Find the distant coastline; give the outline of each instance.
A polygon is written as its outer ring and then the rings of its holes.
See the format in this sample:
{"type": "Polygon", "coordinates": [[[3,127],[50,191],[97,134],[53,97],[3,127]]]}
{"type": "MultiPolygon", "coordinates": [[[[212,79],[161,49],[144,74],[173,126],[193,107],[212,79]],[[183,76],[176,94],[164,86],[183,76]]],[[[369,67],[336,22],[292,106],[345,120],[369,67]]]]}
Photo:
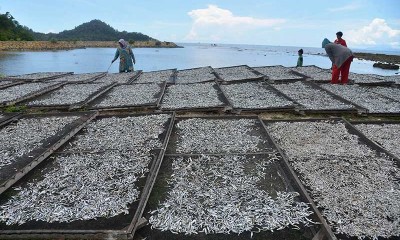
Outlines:
{"type": "MultiPolygon", "coordinates": [[[[398,65],[400,64],[400,57],[399,55],[391,54],[373,53],[357,52],[353,52],[354,56],[354,58],[362,60],[367,60],[375,62],[381,62],[398,65]]],[[[322,53],[318,53],[316,54],[311,54],[314,55],[318,55],[327,56],[327,55],[322,53]]]]}
{"type": "Polygon", "coordinates": [[[356,58],[361,59],[363,59],[378,62],[385,62],[395,64],[400,64],[400,56],[398,55],[379,54],[369,53],[355,52],[354,54],[356,58]]]}
{"type": "MultiPolygon", "coordinates": [[[[35,51],[58,50],[66,50],[82,48],[116,48],[118,45],[117,41],[0,41],[0,51],[35,51]]],[[[181,47],[172,42],[150,41],[134,41],[129,44],[136,48],[179,48],[181,47]]]]}

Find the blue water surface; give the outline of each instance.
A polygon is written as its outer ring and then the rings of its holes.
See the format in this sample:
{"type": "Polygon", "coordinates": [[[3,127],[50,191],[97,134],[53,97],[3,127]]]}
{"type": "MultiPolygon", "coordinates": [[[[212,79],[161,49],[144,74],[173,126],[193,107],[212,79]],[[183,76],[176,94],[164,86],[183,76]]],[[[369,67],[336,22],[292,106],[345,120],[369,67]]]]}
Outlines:
{"type": "MultiPolygon", "coordinates": [[[[184,48],[137,48],[133,49],[136,60],[135,70],[152,71],[168,69],[185,69],[208,66],[215,68],[239,65],[246,65],[254,67],[259,66],[281,65],[289,67],[296,65],[298,47],[271,46],[251,45],[233,45],[225,44],[221,45],[205,44],[189,44],[179,44],[184,48]]],[[[0,52],[0,73],[4,75],[14,75],[38,72],[72,72],[76,73],[97,72],[105,72],[109,67],[109,72],[113,73],[118,72],[118,60],[110,66],[111,60],[113,59],[116,49],[112,48],[88,48],[86,49],[63,50],[53,51],[36,51],[0,52]]],[[[330,68],[331,63],[328,57],[326,57],[324,49],[320,48],[304,48],[304,65],[315,65],[324,68],[330,68]]],[[[355,59],[351,66],[351,71],[358,73],[366,73],[384,75],[393,75],[399,72],[398,70],[383,70],[372,66],[374,62],[365,60],[361,60],[355,59]]]]}

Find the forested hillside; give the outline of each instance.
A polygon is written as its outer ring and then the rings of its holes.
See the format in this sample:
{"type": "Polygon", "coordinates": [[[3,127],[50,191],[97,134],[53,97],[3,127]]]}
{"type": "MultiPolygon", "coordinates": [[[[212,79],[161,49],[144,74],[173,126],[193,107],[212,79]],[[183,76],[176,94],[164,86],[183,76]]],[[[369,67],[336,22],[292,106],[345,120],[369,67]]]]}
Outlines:
{"type": "Polygon", "coordinates": [[[71,30],[66,30],[56,34],[54,33],[42,34],[44,33],[34,33],[35,40],[53,40],[51,39],[60,40],[69,40],[92,41],[116,41],[121,38],[130,41],[143,41],[156,40],[142,33],[132,32],[130,33],[125,31],[121,32],[116,30],[107,24],[99,20],[94,20],[82,24],[78,26],[71,30]]]}
{"type": "Polygon", "coordinates": [[[14,17],[8,12],[4,13],[6,14],[0,14],[0,41],[21,40],[25,40],[29,41],[34,39],[32,32],[28,27],[20,25],[18,21],[14,19],[14,17]]]}
{"type": "Polygon", "coordinates": [[[8,12],[4,14],[0,14],[0,41],[29,41],[33,40],[42,41],[58,40],[83,41],[116,41],[121,38],[122,38],[128,41],[146,41],[157,40],[143,34],[136,32],[118,31],[107,24],[99,20],[94,20],[80,25],[71,30],[65,30],[59,33],[43,33],[35,32],[27,27],[20,25],[18,21],[8,12]]]}

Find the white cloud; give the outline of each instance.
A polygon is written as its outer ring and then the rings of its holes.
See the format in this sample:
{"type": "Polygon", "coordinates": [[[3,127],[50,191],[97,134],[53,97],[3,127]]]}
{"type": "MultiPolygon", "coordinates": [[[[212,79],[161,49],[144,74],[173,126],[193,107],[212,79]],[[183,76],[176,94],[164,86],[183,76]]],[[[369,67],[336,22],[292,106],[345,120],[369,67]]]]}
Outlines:
{"type": "Polygon", "coordinates": [[[344,6],[336,8],[329,8],[328,11],[333,12],[338,12],[349,11],[353,11],[358,9],[362,7],[361,6],[359,3],[352,3],[348,4],[344,6]]]}
{"type": "Polygon", "coordinates": [[[190,31],[185,38],[185,40],[194,41],[232,41],[230,42],[240,41],[240,38],[246,35],[253,34],[254,31],[258,29],[272,28],[279,29],[280,25],[287,21],[284,19],[262,19],[250,17],[236,16],[230,11],[219,7],[215,5],[210,5],[205,9],[198,9],[190,11],[188,14],[193,20],[192,26],[190,31]]]}
{"type": "Polygon", "coordinates": [[[370,24],[361,28],[356,30],[352,30],[348,31],[347,36],[347,41],[355,45],[363,46],[370,45],[390,45],[395,46],[396,42],[400,42],[400,30],[394,29],[389,26],[384,19],[374,18],[370,24]]]}

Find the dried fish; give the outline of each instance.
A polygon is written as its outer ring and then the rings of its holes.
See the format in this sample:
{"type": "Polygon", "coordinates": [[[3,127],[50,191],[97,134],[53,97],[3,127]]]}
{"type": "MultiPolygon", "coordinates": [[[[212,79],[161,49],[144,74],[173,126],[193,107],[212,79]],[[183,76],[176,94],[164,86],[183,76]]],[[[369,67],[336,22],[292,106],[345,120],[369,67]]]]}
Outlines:
{"type": "Polygon", "coordinates": [[[325,89],[345,99],[361,106],[367,109],[371,113],[400,113],[400,103],[387,98],[380,95],[370,90],[366,87],[362,87],[357,85],[341,85],[325,84],[320,85],[325,89]]]}
{"type": "Polygon", "coordinates": [[[60,117],[49,117],[27,118],[23,118],[2,128],[0,131],[0,168],[15,162],[17,158],[21,157],[42,145],[44,140],[54,135],[67,125],[79,118],[75,116],[64,116],[60,117]]]}
{"type": "Polygon", "coordinates": [[[182,70],[178,71],[177,74],[175,82],[177,84],[197,83],[202,82],[211,81],[215,79],[216,78],[214,74],[213,75],[214,70],[210,67],[201,67],[203,68],[198,68],[182,70]]]}
{"type": "Polygon", "coordinates": [[[265,75],[271,80],[288,80],[297,79],[301,79],[304,77],[295,74],[290,70],[292,69],[282,66],[266,66],[264,67],[253,67],[255,70],[265,75]]]}
{"type": "Polygon", "coordinates": [[[30,102],[26,105],[35,106],[39,106],[43,105],[47,106],[52,105],[66,105],[77,104],[82,102],[89,98],[90,96],[108,85],[109,84],[103,83],[89,83],[87,84],[69,84],[65,85],[61,88],[54,91],[42,97],[37,98],[37,99],[30,102]]]}
{"type": "Polygon", "coordinates": [[[371,87],[371,91],[372,91],[379,94],[392,99],[396,100],[400,102],[400,88],[394,87],[371,87]]]}
{"type": "Polygon", "coordinates": [[[248,157],[234,155],[224,156],[209,156],[203,155],[186,159],[179,157],[173,158],[172,167],[173,172],[168,183],[170,190],[167,197],[156,210],[152,211],[149,221],[153,228],[174,233],[182,233],[190,235],[200,232],[207,234],[221,233],[226,234],[235,233],[239,234],[245,231],[270,231],[300,224],[308,225],[310,221],[307,217],[312,213],[306,203],[294,200],[299,194],[295,192],[278,192],[276,198],[271,197],[269,193],[257,187],[257,182],[263,181],[265,174],[264,170],[275,160],[280,158],[276,152],[269,157],[258,160],[248,157]],[[251,172],[248,168],[248,162],[254,164],[251,172]]]}
{"type": "Polygon", "coordinates": [[[388,151],[393,154],[400,158],[400,149],[398,145],[400,141],[400,124],[387,124],[381,123],[383,124],[355,124],[356,127],[365,135],[370,139],[376,142],[388,151]]]}
{"type": "Polygon", "coordinates": [[[105,73],[99,72],[95,72],[93,73],[86,73],[69,75],[65,76],[52,80],[50,81],[57,82],[68,82],[72,83],[77,82],[85,82],[90,81],[104,74],[105,73]]]}
{"type": "Polygon", "coordinates": [[[278,122],[268,124],[268,128],[273,137],[288,156],[290,163],[300,176],[302,181],[311,191],[313,199],[322,210],[322,213],[333,227],[336,233],[344,234],[352,237],[377,239],[379,237],[387,238],[400,235],[400,184],[398,180],[400,176],[400,172],[391,158],[386,155],[375,150],[360,142],[359,137],[348,132],[344,123],[325,120],[326,121],[278,122]]]}
{"type": "Polygon", "coordinates": [[[166,92],[163,98],[161,105],[161,109],[169,109],[192,108],[220,107],[226,105],[219,99],[218,92],[218,86],[214,83],[194,83],[196,84],[182,85],[172,85],[167,87],[166,92]]]}
{"type": "Polygon", "coordinates": [[[264,76],[255,72],[249,67],[244,65],[242,66],[226,67],[220,68],[216,68],[215,71],[223,81],[231,81],[244,80],[261,78],[264,76]]]}
{"type": "Polygon", "coordinates": [[[94,105],[94,107],[108,107],[129,106],[134,106],[146,104],[155,104],[158,99],[157,95],[161,92],[161,88],[159,84],[155,83],[150,83],[148,84],[142,84],[122,85],[114,87],[111,91],[107,93],[104,99],[100,102],[94,105]]]}
{"type": "Polygon", "coordinates": [[[127,73],[118,73],[108,74],[103,77],[92,82],[95,83],[104,83],[108,84],[115,83],[126,84],[128,83],[136,76],[137,72],[129,72],[127,73]]]}
{"type": "Polygon", "coordinates": [[[349,79],[353,80],[356,83],[379,83],[388,81],[382,76],[373,74],[359,74],[350,72],[349,75],[349,79]]]}
{"type": "Polygon", "coordinates": [[[393,75],[389,76],[385,76],[383,77],[385,81],[394,82],[397,84],[400,84],[400,75],[393,75]]]}
{"type": "Polygon", "coordinates": [[[174,70],[161,70],[163,71],[144,72],[142,72],[138,78],[133,82],[135,83],[155,83],[166,82],[170,82],[173,74],[174,72],[174,70]]]}
{"type": "Polygon", "coordinates": [[[176,145],[176,153],[183,153],[251,153],[267,151],[272,151],[272,149],[260,133],[260,127],[256,124],[256,120],[252,119],[218,119],[192,118],[191,119],[183,120],[176,124],[178,139],[176,145]]]}
{"type": "Polygon", "coordinates": [[[329,81],[333,78],[332,77],[330,70],[326,69],[324,69],[314,66],[306,66],[302,67],[294,67],[290,69],[301,74],[305,75],[314,80],[322,80],[329,81]]]}
{"type": "Polygon", "coordinates": [[[294,104],[293,102],[277,94],[276,91],[273,91],[261,82],[249,82],[245,83],[233,84],[225,85],[221,85],[221,88],[224,92],[232,104],[234,108],[275,108],[293,106],[294,104]]]}
{"type": "Polygon", "coordinates": [[[293,83],[281,83],[271,85],[305,107],[305,109],[314,110],[319,110],[342,109],[349,109],[356,108],[350,104],[344,103],[334,98],[325,91],[320,89],[314,88],[302,82],[298,81],[293,83]]]}
{"type": "Polygon", "coordinates": [[[13,86],[3,89],[0,90],[0,102],[7,102],[12,101],[37,92],[43,90],[52,86],[57,85],[54,83],[27,83],[25,84],[24,84],[13,86]]]}
{"type": "Polygon", "coordinates": [[[150,155],[139,156],[134,152],[105,151],[105,153],[97,154],[88,153],[84,154],[59,155],[55,158],[52,169],[44,175],[39,181],[31,180],[24,186],[15,189],[17,193],[0,207],[0,220],[8,225],[17,224],[22,224],[29,221],[60,222],[67,222],[94,219],[102,217],[106,218],[129,213],[128,205],[138,200],[140,192],[136,183],[149,171],[148,166],[151,159],[150,155]]]}
{"type": "Polygon", "coordinates": [[[161,147],[162,143],[159,138],[159,135],[165,131],[165,126],[164,126],[170,117],[170,114],[158,114],[156,115],[149,115],[130,117],[112,117],[99,119],[88,124],[84,129],[83,133],[76,136],[74,138],[66,149],[68,151],[90,151],[99,152],[109,150],[131,151],[139,148],[145,151],[161,147]]]}
{"type": "Polygon", "coordinates": [[[39,72],[37,73],[25,74],[12,76],[8,76],[6,77],[7,79],[20,80],[38,80],[50,78],[61,76],[71,73],[69,72],[39,72]]]}
{"type": "Polygon", "coordinates": [[[13,83],[15,81],[2,80],[4,81],[0,81],[0,87],[3,86],[13,83]]]}

